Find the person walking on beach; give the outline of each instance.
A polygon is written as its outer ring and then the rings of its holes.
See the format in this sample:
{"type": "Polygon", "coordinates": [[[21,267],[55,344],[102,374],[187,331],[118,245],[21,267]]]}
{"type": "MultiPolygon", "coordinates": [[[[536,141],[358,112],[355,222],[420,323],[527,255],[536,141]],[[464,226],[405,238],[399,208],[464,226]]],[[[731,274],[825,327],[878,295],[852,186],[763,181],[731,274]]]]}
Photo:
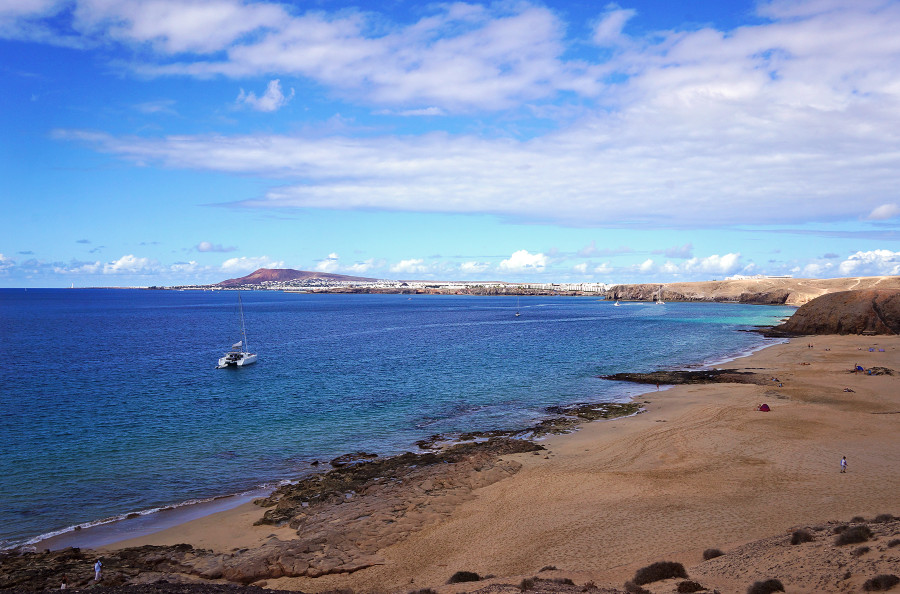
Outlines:
{"type": "Polygon", "coordinates": [[[68,588],[68,580],[66,575],[64,574],[62,578],[60,589],[64,590],[68,588]]]}
{"type": "Polygon", "coordinates": [[[845,473],[847,469],[847,460],[845,455],[841,460],[840,463],[840,471],[841,473],[845,473]]]}
{"type": "Polygon", "coordinates": [[[95,582],[99,582],[101,579],[102,562],[99,558],[94,565],[95,577],[95,582]]]}

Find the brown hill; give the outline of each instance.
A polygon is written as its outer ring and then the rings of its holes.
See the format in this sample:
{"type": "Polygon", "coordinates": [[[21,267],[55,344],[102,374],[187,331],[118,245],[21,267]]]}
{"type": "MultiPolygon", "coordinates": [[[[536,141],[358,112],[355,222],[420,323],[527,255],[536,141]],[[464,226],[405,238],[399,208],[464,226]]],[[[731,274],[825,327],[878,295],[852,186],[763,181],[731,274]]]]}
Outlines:
{"type": "Polygon", "coordinates": [[[788,321],[774,328],[775,332],[806,335],[815,334],[900,334],[900,290],[864,290],[860,291],[845,291],[827,294],[812,300],[799,308],[788,321]]]}
{"type": "Polygon", "coordinates": [[[324,280],[354,282],[373,282],[378,279],[336,274],[288,269],[270,269],[262,268],[244,277],[222,281],[216,286],[229,287],[234,287],[250,285],[258,285],[269,282],[284,282],[296,280],[324,280]]]}
{"type": "Polygon", "coordinates": [[[757,278],[732,280],[655,284],[616,285],[610,289],[607,299],[648,301],[655,300],[660,289],[662,301],[705,301],[800,306],[819,296],[840,291],[872,289],[900,289],[900,276],[880,276],[876,277],[854,277],[829,279],[775,278],[757,278]]]}

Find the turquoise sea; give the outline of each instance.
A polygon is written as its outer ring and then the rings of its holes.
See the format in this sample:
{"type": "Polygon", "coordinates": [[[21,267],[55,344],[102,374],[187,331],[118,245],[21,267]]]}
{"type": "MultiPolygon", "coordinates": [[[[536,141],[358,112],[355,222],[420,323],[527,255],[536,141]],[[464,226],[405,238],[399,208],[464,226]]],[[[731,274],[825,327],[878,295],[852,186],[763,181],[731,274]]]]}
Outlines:
{"type": "Polygon", "coordinates": [[[236,292],[75,289],[1,289],[0,294],[0,341],[4,362],[0,406],[0,548],[23,544],[43,535],[126,514],[251,490],[309,473],[312,460],[326,461],[345,452],[362,450],[387,455],[415,449],[414,442],[431,434],[526,426],[543,416],[547,405],[627,399],[645,389],[597,379],[600,374],[717,364],[765,345],[767,340],[747,329],[772,324],[792,313],[792,308],[725,304],[613,303],[586,297],[522,297],[517,311],[516,297],[290,294],[274,292],[242,292],[249,346],[260,356],[258,364],[242,369],[215,370],[216,360],[240,335],[236,292]]]}

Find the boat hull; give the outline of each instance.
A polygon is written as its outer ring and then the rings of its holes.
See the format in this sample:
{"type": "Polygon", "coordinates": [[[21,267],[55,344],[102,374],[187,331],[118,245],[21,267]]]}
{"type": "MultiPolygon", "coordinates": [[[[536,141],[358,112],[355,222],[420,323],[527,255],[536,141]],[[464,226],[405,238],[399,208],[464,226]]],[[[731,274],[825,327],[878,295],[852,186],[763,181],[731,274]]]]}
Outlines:
{"type": "Polygon", "coordinates": [[[219,359],[218,362],[217,368],[242,367],[256,363],[257,359],[257,355],[252,353],[242,353],[229,353],[219,359]]]}

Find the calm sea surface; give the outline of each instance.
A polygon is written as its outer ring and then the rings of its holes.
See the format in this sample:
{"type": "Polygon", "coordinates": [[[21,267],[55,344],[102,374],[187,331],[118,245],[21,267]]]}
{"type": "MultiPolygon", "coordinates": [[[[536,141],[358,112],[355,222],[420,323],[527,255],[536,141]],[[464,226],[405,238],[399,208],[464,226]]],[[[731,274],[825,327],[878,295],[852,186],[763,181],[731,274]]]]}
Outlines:
{"type": "Polygon", "coordinates": [[[595,378],[599,374],[713,364],[767,344],[758,334],[739,331],[755,325],[770,325],[793,312],[790,308],[712,304],[614,304],[591,298],[531,297],[498,297],[286,294],[273,292],[242,292],[249,344],[260,362],[242,370],[215,370],[216,359],[240,336],[237,293],[86,289],[1,289],[0,294],[0,341],[4,362],[0,387],[0,549],[83,523],[182,502],[240,492],[307,473],[311,462],[358,450],[390,454],[415,449],[414,441],[432,434],[468,430],[523,427],[542,416],[546,405],[625,399],[644,390],[595,378]]]}

